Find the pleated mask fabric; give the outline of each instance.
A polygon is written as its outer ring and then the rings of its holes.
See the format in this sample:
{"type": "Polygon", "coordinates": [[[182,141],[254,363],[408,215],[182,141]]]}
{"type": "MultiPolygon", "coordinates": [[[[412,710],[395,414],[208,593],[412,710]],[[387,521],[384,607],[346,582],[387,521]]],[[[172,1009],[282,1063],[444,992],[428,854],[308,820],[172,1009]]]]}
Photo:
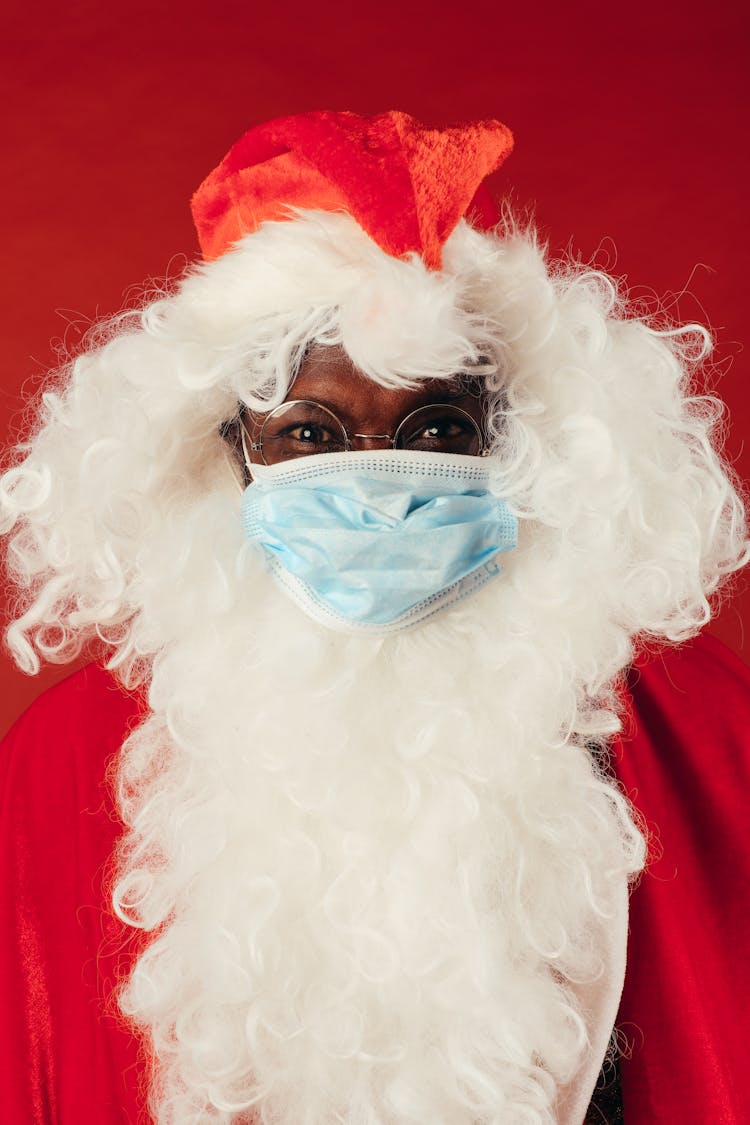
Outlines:
{"type": "Polygon", "coordinates": [[[310,617],[332,628],[350,632],[384,634],[415,625],[479,589],[500,573],[499,556],[516,546],[518,521],[503,499],[490,490],[490,465],[480,457],[387,450],[310,456],[270,466],[252,465],[253,480],[243,494],[242,517],[247,538],[261,545],[272,573],[284,590],[310,617]]]}

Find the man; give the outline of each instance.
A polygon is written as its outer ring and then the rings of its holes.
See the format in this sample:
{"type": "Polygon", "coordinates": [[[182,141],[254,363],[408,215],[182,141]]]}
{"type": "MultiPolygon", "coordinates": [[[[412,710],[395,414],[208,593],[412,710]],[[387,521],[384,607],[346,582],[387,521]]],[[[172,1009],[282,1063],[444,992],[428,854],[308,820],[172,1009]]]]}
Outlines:
{"type": "Polygon", "coordinates": [[[38,427],[2,480],[9,565],[23,599],[7,640],[19,665],[34,673],[41,659],[66,660],[97,639],[108,666],[78,673],[22,719],[7,747],[7,875],[16,918],[4,951],[11,1121],[496,1124],[583,1121],[602,1066],[612,1075],[614,1025],[636,1077],[622,1063],[625,1121],[740,1119],[726,999],[739,984],[715,968],[730,949],[684,933],[682,906],[733,910],[704,870],[703,854],[729,806],[712,807],[717,777],[741,780],[746,756],[720,754],[736,729],[731,715],[715,723],[701,807],[654,808],[663,753],[673,771],[694,769],[695,681],[748,708],[745,674],[710,647],[630,676],[634,719],[624,676],[643,643],[691,638],[710,616],[710,598],[747,557],[742,505],[711,441],[718,415],[709,401],[691,397],[691,379],[708,347],[700,328],[661,331],[629,316],[613,283],[601,274],[549,263],[529,230],[487,231],[482,181],[510,152],[510,133],[496,121],[435,132],[396,112],[372,119],[324,112],[276,121],[245,134],[192,201],[205,261],[174,292],[121,320],[103,345],[80,357],[41,401],[38,427]],[[671,830],[703,819],[688,862],[687,884],[644,910],[626,970],[628,886],[644,867],[648,830],[608,767],[607,746],[625,721],[641,767],[621,765],[628,792],[671,830]],[[691,1003],[697,982],[671,973],[671,949],[699,952],[721,1031],[691,1003]],[[670,722],[662,721],[670,674],[683,698],[670,722]]]}

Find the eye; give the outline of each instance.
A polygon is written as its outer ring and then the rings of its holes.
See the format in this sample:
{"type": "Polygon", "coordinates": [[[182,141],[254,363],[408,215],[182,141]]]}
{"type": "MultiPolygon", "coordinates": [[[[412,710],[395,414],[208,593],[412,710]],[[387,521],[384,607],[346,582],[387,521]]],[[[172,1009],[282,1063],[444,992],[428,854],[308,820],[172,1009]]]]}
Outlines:
{"type": "Polygon", "coordinates": [[[340,440],[337,434],[330,429],[317,423],[307,422],[284,428],[277,437],[280,439],[297,442],[304,444],[324,445],[340,440]]]}
{"type": "Polygon", "coordinates": [[[264,454],[270,462],[321,453],[341,452],[347,448],[347,438],[342,424],[334,414],[326,408],[316,403],[305,401],[292,401],[283,404],[268,415],[262,427],[261,441],[264,454]]]}
{"type": "Polygon", "coordinates": [[[406,449],[474,455],[478,454],[481,444],[481,434],[477,423],[469,414],[457,407],[441,404],[421,408],[404,420],[397,434],[397,447],[406,449]]]}
{"type": "Polygon", "coordinates": [[[422,427],[421,431],[412,435],[410,440],[454,440],[461,435],[470,431],[467,425],[461,420],[449,417],[430,419],[428,424],[422,427]]]}

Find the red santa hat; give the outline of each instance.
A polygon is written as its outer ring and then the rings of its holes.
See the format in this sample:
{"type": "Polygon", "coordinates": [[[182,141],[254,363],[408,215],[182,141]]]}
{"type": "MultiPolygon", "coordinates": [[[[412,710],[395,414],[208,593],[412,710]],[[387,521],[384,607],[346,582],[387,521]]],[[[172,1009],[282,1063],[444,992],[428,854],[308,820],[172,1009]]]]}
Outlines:
{"type": "Polygon", "coordinates": [[[381,248],[397,258],[416,251],[430,269],[440,269],[443,244],[464,214],[484,230],[498,220],[496,206],[481,181],[504,162],[514,143],[510,129],[494,119],[442,129],[428,129],[405,113],[393,111],[369,118],[348,112],[321,111],[276,119],[247,131],[199,187],[192,199],[192,211],[204,257],[209,260],[219,257],[240,237],[257,229],[264,221],[290,219],[295,207],[348,212],[381,248]]]}

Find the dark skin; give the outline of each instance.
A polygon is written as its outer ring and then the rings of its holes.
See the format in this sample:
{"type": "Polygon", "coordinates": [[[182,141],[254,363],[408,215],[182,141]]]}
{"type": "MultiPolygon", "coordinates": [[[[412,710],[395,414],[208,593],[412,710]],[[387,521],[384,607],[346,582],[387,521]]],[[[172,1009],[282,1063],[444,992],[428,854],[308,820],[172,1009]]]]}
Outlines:
{"type": "MultiPolygon", "coordinates": [[[[358,450],[385,449],[389,444],[383,435],[393,436],[402,420],[414,409],[436,403],[449,403],[465,411],[482,426],[484,402],[478,388],[459,376],[454,380],[428,380],[411,389],[388,389],[375,383],[358,369],[341,346],[313,345],[306,354],[298,373],[287,395],[287,400],[305,399],[319,403],[329,409],[340,419],[352,440],[352,448],[358,450]]],[[[263,415],[247,412],[246,423],[249,434],[256,440],[263,421],[263,415]]],[[[261,462],[260,453],[249,450],[250,462],[261,462]]]]}

